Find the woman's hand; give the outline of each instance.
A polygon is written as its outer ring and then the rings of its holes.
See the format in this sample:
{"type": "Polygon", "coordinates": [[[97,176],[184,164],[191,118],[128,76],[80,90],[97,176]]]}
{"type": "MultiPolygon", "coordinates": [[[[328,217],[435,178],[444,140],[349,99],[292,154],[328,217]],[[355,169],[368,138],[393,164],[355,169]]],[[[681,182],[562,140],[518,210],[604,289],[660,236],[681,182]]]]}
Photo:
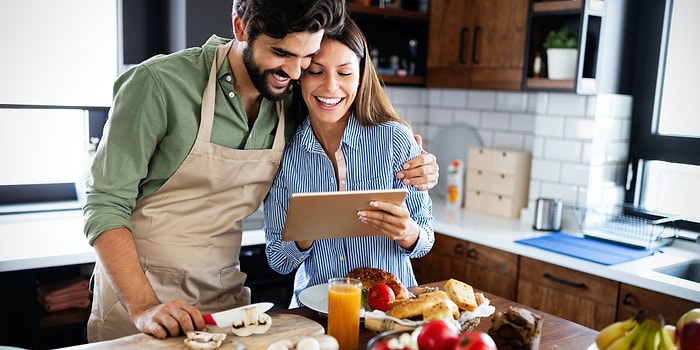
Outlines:
{"type": "Polygon", "coordinates": [[[428,190],[432,188],[438,183],[439,173],[439,168],[434,155],[427,152],[422,149],[422,140],[421,135],[413,135],[421,148],[421,154],[415,158],[408,161],[403,164],[403,170],[398,172],[396,176],[397,178],[402,179],[405,185],[410,185],[419,190],[428,190]]]}
{"type": "Polygon", "coordinates": [[[380,233],[392,240],[395,240],[401,246],[406,249],[411,249],[417,241],[419,236],[419,228],[416,222],[410,217],[410,213],[404,201],[401,205],[396,205],[388,202],[376,201],[371,201],[370,205],[379,210],[372,210],[358,211],[358,218],[363,222],[379,230],[380,233]]]}

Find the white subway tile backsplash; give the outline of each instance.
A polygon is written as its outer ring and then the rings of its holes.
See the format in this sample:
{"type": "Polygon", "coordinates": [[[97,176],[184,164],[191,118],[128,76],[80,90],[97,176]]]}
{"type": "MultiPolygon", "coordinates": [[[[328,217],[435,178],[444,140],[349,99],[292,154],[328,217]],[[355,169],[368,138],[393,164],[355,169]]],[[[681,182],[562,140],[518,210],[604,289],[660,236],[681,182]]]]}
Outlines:
{"type": "Polygon", "coordinates": [[[532,154],[533,158],[544,158],[544,149],[545,139],[541,137],[535,137],[533,141],[532,154]]]}
{"type": "Polygon", "coordinates": [[[568,118],[565,120],[564,133],[564,138],[569,139],[575,139],[590,140],[594,138],[596,134],[595,133],[596,126],[595,125],[595,121],[590,119],[568,118]]]}
{"type": "Polygon", "coordinates": [[[579,161],[583,164],[591,164],[593,151],[592,150],[592,142],[590,141],[589,141],[582,142],[581,160],[579,161]]]}
{"type": "Polygon", "coordinates": [[[563,117],[543,116],[539,116],[535,121],[535,135],[540,136],[545,136],[558,137],[560,138],[564,136],[564,126],[565,120],[563,117]]]}
{"type": "Polygon", "coordinates": [[[480,126],[484,128],[503,130],[509,130],[510,124],[510,117],[508,113],[486,111],[481,113],[481,121],[480,126]]]}
{"type": "Polygon", "coordinates": [[[572,203],[576,203],[578,198],[579,186],[556,183],[542,182],[541,187],[541,191],[540,196],[544,197],[555,198],[560,198],[565,202],[572,203]]]}
{"type": "Polygon", "coordinates": [[[491,110],[496,109],[496,92],[492,91],[487,91],[471,90],[468,95],[468,108],[483,109],[489,109],[491,110]]]}
{"type": "Polygon", "coordinates": [[[560,181],[564,183],[582,186],[589,186],[589,173],[590,167],[586,165],[569,163],[561,163],[561,176],[560,181]]]}
{"type": "Polygon", "coordinates": [[[573,94],[552,93],[549,99],[549,103],[547,113],[557,115],[578,116],[584,116],[586,109],[586,97],[573,94]]]}
{"type": "Polygon", "coordinates": [[[481,112],[479,111],[463,109],[458,109],[460,110],[455,110],[454,116],[456,122],[469,124],[475,127],[480,127],[481,119],[481,112]]]}
{"type": "Polygon", "coordinates": [[[493,136],[493,147],[500,148],[512,149],[517,150],[523,150],[524,138],[522,134],[508,132],[504,132],[494,131],[493,136]]]}
{"type": "Polygon", "coordinates": [[[530,114],[517,113],[515,114],[511,114],[510,126],[510,130],[523,132],[534,136],[536,117],[530,114]]]}
{"type": "Polygon", "coordinates": [[[496,109],[498,110],[520,112],[527,110],[527,101],[528,103],[527,95],[522,93],[506,92],[500,92],[496,94],[496,109]]]}
{"type": "Polygon", "coordinates": [[[536,115],[543,115],[547,113],[549,97],[549,93],[529,93],[528,96],[528,112],[532,113],[536,115]]]}
{"type": "Polygon", "coordinates": [[[394,105],[403,105],[420,106],[424,106],[426,101],[425,94],[425,90],[420,88],[410,87],[392,87],[385,89],[391,100],[394,105]]]}
{"type": "Polygon", "coordinates": [[[532,179],[544,180],[552,182],[556,182],[560,181],[561,171],[561,162],[541,159],[533,158],[531,164],[531,175],[530,175],[532,179]]]}
{"type": "Polygon", "coordinates": [[[436,124],[441,127],[445,126],[454,122],[454,115],[455,111],[453,109],[443,108],[431,108],[429,111],[429,118],[430,122],[436,124]]]}
{"type": "Polygon", "coordinates": [[[450,89],[442,90],[441,105],[444,107],[464,108],[468,107],[467,104],[467,98],[468,94],[467,90],[450,89]]]}
{"type": "Polygon", "coordinates": [[[561,140],[553,139],[547,139],[545,143],[544,156],[546,159],[561,160],[573,162],[579,162],[581,158],[582,143],[578,141],[561,140]]]}

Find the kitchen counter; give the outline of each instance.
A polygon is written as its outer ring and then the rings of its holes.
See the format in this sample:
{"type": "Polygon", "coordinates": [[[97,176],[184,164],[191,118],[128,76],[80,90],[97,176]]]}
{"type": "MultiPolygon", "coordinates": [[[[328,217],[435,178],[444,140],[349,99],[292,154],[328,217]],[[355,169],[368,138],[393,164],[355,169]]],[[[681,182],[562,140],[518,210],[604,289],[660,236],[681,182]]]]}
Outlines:
{"type": "Polygon", "coordinates": [[[539,237],[550,233],[532,229],[532,220],[505,219],[462,209],[447,208],[434,200],[434,228],[435,232],[527,257],[616,281],[700,303],[700,284],[687,280],[666,275],[652,270],[656,268],[700,258],[700,245],[687,241],[676,240],[673,244],[661,248],[651,256],[614,265],[604,265],[514,242],[519,239],[539,237]]]}
{"type": "MultiPolygon", "coordinates": [[[[700,303],[700,284],[656,272],[652,269],[664,266],[700,258],[700,245],[678,240],[651,256],[620,264],[607,266],[517,243],[514,240],[540,236],[548,233],[533,230],[531,220],[510,220],[459,209],[449,209],[434,200],[435,231],[446,235],[584,272],[590,274],[700,303]]],[[[96,257],[93,248],[87,244],[82,228],[82,212],[78,210],[70,211],[0,216],[0,272],[89,263],[93,263],[96,257]]],[[[264,231],[258,230],[244,230],[243,246],[265,244],[264,231]]]]}
{"type": "MultiPolygon", "coordinates": [[[[69,210],[49,212],[7,215],[0,215],[0,272],[36,269],[40,268],[94,263],[97,258],[93,248],[88,244],[83,231],[82,210],[69,210]]],[[[243,246],[265,244],[264,234],[263,230],[249,230],[244,232],[242,242],[243,246]]]]}

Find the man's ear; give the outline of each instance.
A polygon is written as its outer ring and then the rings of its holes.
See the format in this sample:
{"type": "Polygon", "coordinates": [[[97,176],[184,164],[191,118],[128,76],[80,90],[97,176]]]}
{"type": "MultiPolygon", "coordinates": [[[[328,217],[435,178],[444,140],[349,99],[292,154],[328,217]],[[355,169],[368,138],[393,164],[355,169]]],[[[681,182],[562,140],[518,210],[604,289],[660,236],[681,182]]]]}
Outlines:
{"type": "Polygon", "coordinates": [[[234,14],[233,21],[233,33],[237,41],[242,42],[247,41],[247,34],[245,28],[245,26],[242,20],[239,16],[235,15],[234,14]]]}

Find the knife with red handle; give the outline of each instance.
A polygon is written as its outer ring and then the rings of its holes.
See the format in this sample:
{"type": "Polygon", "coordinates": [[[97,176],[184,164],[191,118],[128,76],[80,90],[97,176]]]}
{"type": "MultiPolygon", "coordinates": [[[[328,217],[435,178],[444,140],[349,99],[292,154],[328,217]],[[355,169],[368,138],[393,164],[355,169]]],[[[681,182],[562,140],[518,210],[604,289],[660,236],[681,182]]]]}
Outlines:
{"type": "Polygon", "coordinates": [[[224,311],[203,315],[206,324],[222,327],[228,326],[232,324],[236,321],[240,321],[244,316],[244,312],[252,308],[255,309],[255,314],[259,314],[264,313],[273,307],[273,303],[267,302],[262,302],[260,303],[252,304],[224,311]]]}

